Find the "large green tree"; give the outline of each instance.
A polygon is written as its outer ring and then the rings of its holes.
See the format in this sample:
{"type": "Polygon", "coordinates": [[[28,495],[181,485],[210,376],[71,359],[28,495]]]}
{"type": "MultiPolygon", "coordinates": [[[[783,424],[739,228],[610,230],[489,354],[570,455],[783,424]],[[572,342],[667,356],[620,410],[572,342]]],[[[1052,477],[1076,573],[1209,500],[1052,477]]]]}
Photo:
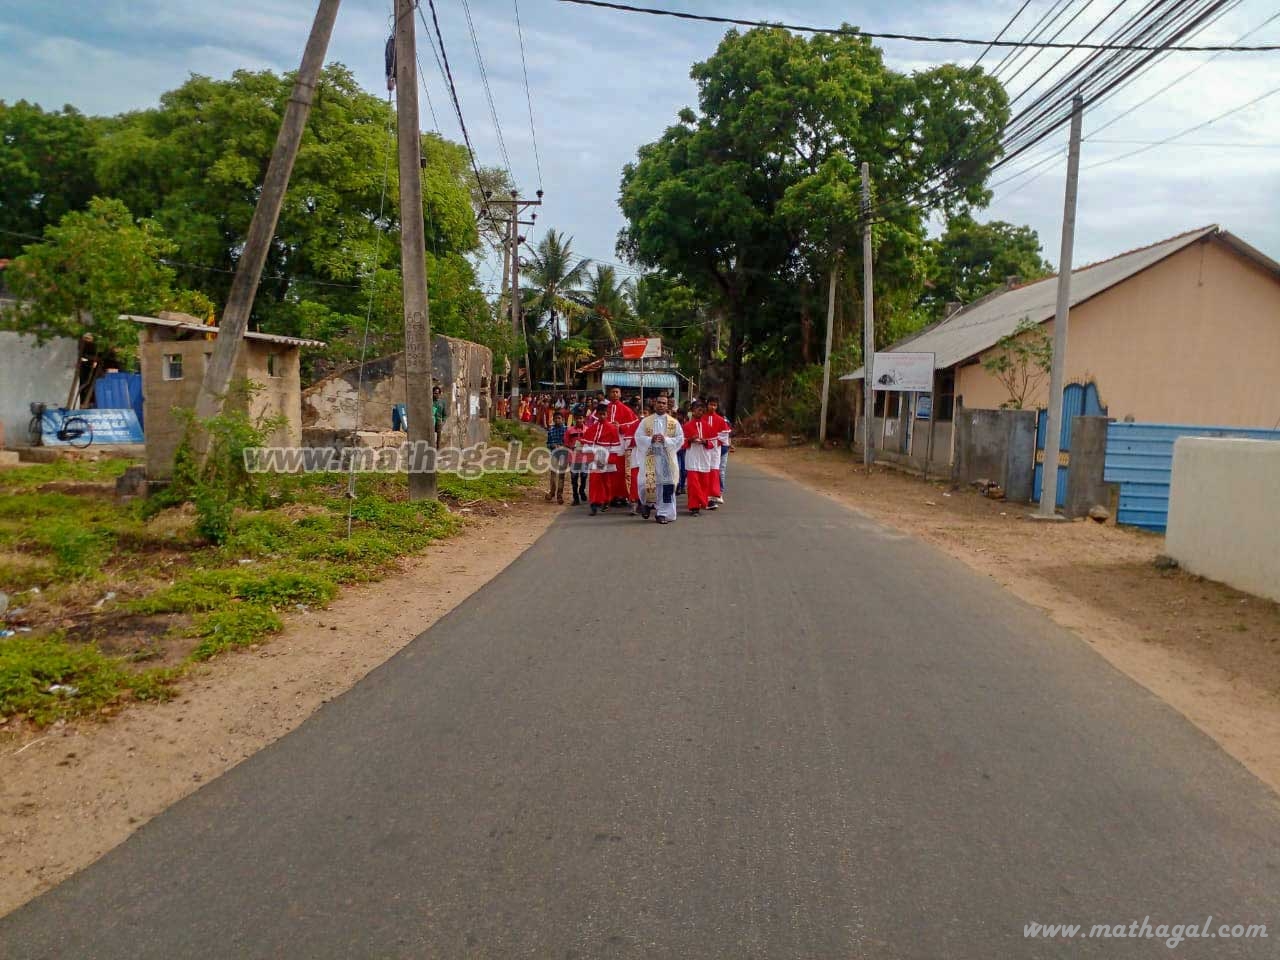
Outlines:
{"type": "Polygon", "coordinates": [[[126,361],[136,354],[138,326],[120,316],[129,313],[149,314],[166,307],[208,307],[205,299],[175,292],[173,271],[159,262],[173,247],[152,221],[136,222],[128,209],[119,200],[94,198],[86,210],[67,213],[58,224],[45,228],[43,242],[28,245],[6,270],[6,281],[15,295],[25,303],[0,318],[2,326],[33,334],[40,338],[93,336],[99,351],[126,361]]]}
{"type": "Polygon", "coordinates": [[[882,311],[909,310],[918,298],[926,218],[931,209],[957,209],[986,202],[985,179],[999,153],[999,137],[1009,113],[1002,86],[980,70],[947,65],[908,75],[889,69],[872,41],[853,32],[804,38],[779,28],[758,28],[743,33],[729,30],[714,55],[691,70],[698,89],[698,110],[686,108],[658,141],[644,146],[622,176],[620,203],[627,223],[618,248],[634,261],[663,270],[703,292],[723,313],[728,325],[728,404],[733,410],[742,363],[747,354],[766,356],[773,365],[796,361],[801,348],[799,296],[825,290],[824,279],[837,252],[856,269],[861,251],[849,251],[857,220],[849,208],[858,188],[854,178],[858,163],[869,162],[876,189],[877,288],[885,290],[882,311]]]}
{"type": "Polygon", "coordinates": [[[98,135],[107,121],[89,118],[67,105],[60,111],[45,111],[37,105],[21,100],[11,104],[0,101],[0,258],[16,255],[23,245],[40,236],[45,227],[57,223],[69,212],[82,209],[94,195],[95,187],[91,154],[98,135]]]}
{"type": "MultiPolygon", "coordinates": [[[[387,102],[361,89],[347,68],[334,64],[325,68],[294,169],[254,309],[254,324],[269,331],[321,337],[332,342],[334,360],[352,359],[361,352],[369,306],[370,351],[384,352],[400,346],[398,180],[392,116],[387,102]]],[[[156,220],[175,244],[174,266],[181,283],[204,290],[217,303],[224,303],[294,78],[267,71],[238,71],[225,81],[197,75],[162,97],[159,107],[123,116],[101,138],[95,152],[95,170],[102,189],[124,200],[134,212],[156,220]]],[[[498,335],[490,309],[477,289],[471,258],[479,249],[474,182],[465,148],[430,134],[422,137],[424,210],[434,331],[459,335],[498,335]]]]}
{"type": "Polygon", "coordinates": [[[966,211],[951,218],[943,235],[929,244],[932,261],[929,284],[922,302],[934,317],[939,317],[948,302],[969,303],[991,292],[1013,277],[1025,282],[1048,276],[1052,269],[1043,257],[1039,237],[1032,227],[1015,225],[1002,221],[978,222],[966,211]]]}

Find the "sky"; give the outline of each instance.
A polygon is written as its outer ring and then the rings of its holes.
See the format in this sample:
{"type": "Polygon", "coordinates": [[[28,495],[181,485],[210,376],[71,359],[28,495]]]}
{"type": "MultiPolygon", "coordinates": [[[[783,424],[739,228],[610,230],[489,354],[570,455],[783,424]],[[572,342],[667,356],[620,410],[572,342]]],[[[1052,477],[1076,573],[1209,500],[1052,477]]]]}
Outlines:
{"type": "MultiPolygon", "coordinates": [[[[713,54],[725,27],[595,9],[549,0],[518,0],[527,59],[527,94],[512,0],[435,0],[468,131],[482,165],[508,165],[522,192],[546,191],[533,242],[550,226],[574,237],[574,252],[603,262],[616,261],[615,240],[623,221],[616,202],[621,170],[642,144],[658,138],[682,106],[697,104],[689,67],[713,54]],[[479,46],[498,122],[495,127],[474,47],[479,46]]],[[[1074,261],[1079,266],[1206,224],[1218,223],[1280,260],[1280,93],[1168,145],[1121,160],[1144,143],[1102,141],[1158,141],[1280,88],[1280,53],[1171,55],[1112,99],[1086,114],[1074,261]],[[1095,130],[1201,63],[1202,69],[1101,131],[1095,130]]],[[[50,109],[69,103],[90,114],[111,114],[150,106],[194,72],[224,78],[237,68],[295,70],[316,8],[312,0],[0,0],[0,100],[32,99],[50,109]]],[[[643,5],[828,27],[846,21],[871,30],[994,38],[1023,0],[877,3],[822,0],[654,0],[643,5]]],[[[1031,225],[1040,235],[1047,259],[1057,264],[1063,208],[1066,132],[993,178],[996,182],[1057,151],[1064,155],[996,189],[995,202],[978,217],[1031,225]]],[[[327,59],[345,62],[367,89],[381,94],[391,0],[344,0],[327,59]]],[[[983,48],[882,41],[889,66],[909,72],[949,61],[971,64],[983,48]]],[[[419,31],[429,101],[422,98],[422,126],[462,139],[433,52],[419,31]]],[[[1275,0],[1241,0],[1193,42],[1232,43],[1276,14],[1275,0]]],[[[1063,38],[1077,38],[1114,5],[1071,0],[1083,14],[1063,38]]],[[[1020,39],[1052,1],[1032,0],[1008,33],[1020,39]]],[[[1246,43],[1280,42],[1279,18],[1249,37],[1246,43]]],[[[1013,93],[1051,62],[1047,55],[1011,82],[1013,93]]],[[[496,287],[495,266],[485,263],[481,283],[496,287]]],[[[1143,1],[1125,0],[1115,24],[1143,1]]],[[[1005,54],[994,50],[982,63],[993,68],[1005,54]]]]}

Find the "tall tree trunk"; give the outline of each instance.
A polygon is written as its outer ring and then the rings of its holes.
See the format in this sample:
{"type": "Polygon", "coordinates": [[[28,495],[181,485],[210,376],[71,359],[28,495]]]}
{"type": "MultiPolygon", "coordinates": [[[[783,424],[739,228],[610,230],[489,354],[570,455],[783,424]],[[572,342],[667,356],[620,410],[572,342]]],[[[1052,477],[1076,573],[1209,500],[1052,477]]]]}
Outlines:
{"type": "Polygon", "coordinates": [[[806,283],[801,293],[801,312],[800,316],[801,330],[801,343],[802,361],[805,366],[812,364],[812,339],[813,329],[810,308],[810,286],[806,283]]]}
{"type": "Polygon", "coordinates": [[[729,371],[725,402],[725,409],[730,420],[736,420],[744,347],[745,308],[735,303],[730,316],[730,337],[728,353],[729,371]]]}

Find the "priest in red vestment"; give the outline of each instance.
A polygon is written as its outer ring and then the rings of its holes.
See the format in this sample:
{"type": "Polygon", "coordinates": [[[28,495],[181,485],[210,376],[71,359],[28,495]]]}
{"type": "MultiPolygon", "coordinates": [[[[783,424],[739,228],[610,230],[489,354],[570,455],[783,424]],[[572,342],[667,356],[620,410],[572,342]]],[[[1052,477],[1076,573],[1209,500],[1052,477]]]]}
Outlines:
{"type": "MultiPolygon", "coordinates": [[[[621,400],[621,388],[614,386],[609,389],[608,398],[608,411],[603,417],[618,428],[621,435],[626,435],[624,428],[630,427],[630,437],[634,437],[634,430],[640,419],[638,413],[621,400]]],[[[610,501],[614,506],[624,506],[631,501],[629,494],[629,472],[625,460],[625,443],[612,460],[615,468],[610,475],[611,492],[610,501]]]]}
{"type": "Polygon", "coordinates": [[[687,504],[691,516],[698,516],[703,509],[714,508],[710,501],[712,486],[712,476],[718,472],[719,435],[706,421],[706,408],[701,400],[695,400],[691,406],[690,417],[684,425],[687,504]]]}

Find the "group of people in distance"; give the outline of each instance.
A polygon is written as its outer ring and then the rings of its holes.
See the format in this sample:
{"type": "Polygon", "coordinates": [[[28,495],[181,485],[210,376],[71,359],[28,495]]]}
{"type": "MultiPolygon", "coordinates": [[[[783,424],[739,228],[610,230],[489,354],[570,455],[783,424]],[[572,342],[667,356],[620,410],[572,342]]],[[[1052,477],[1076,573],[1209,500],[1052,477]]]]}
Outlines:
{"type": "Polygon", "coordinates": [[[676,519],[677,496],[686,496],[689,513],[696,517],[704,510],[717,510],[724,502],[723,488],[731,439],[731,423],[720,414],[717,398],[699,399],[677,410],[670,395],[663,393],[623,402],[620,388],[612,386],[607,395],[554,413],[546,442],[554,456],[546,499],[564,503],[564,478],[570,477],[573,505],[589,505],[591,516],[616,508],[629,508],[632,514],[664,524],[676,519]]]}

